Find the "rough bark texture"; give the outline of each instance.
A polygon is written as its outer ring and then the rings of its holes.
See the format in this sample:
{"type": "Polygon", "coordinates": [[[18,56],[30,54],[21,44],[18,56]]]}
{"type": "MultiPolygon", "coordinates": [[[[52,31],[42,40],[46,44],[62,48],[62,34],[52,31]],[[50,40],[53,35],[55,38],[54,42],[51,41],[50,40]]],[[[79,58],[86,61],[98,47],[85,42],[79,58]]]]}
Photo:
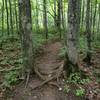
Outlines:
{"type": "Polygon", "coordinates": [[[80,18],[80,0],[69,0],[68,3],[69,3],[68,6],[68,31],[66,39],[67,37],[67,44],[66,42],[67,46],[67,54],[66,59],[67,57],[67,63],[65,63],[65,69],[69,72],[76,72],[74,71],[78,70],[78,56],[77,45],[78,37],[77,39],[79,30],[80,18]]]}
{"type": "Polygon", "coordinates": [[[20,27],[21,31],[20,29],[21,34],[20,32],[21,36],[22,45],[23,59],[23,73],[27,72],[31,72],[35,70],[33,70],[34,62],[33,56],[34,58],[33,53],[33,49],[32,34],[32,26],[31,21],[32,23],[31,16],[31,7],[30,0],[20,0],[19,2],[20,8],[19,6],[20,10],[19,9],[20,13],[20,17],[22,17],[20,19],[21,23],[20,21],[21,26],[20,24],[21,29],[20,27]]]}

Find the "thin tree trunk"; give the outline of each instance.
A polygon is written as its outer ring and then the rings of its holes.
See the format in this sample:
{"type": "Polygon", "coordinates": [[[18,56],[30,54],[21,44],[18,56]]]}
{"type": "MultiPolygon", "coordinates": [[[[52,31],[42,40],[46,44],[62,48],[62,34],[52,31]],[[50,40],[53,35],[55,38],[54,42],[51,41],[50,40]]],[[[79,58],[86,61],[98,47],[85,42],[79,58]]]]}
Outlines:
{"type": "Polygon", "coordinates": [[[36,0],[36,29],[39,30],[39,18],[38,5],[38,1],[36,0]]]}
{"type": "Polygon", "coordinates": [[[57,20],[57,24],[58,30],[60,34],[60,39],[61,37],[61,0],[58,0],[58,11],[57,20]]]}
{"type": "Polygon", "coordinates": [[[45,0],[43,0],[43,16],[44,24],[44,28],[46,39],[48,39],[48,32],[47,19],[47,1],[45,0]]]}
{"type": "MultiPolygon", "coordinates": [[[[66,12],[65,9],[66,11],[65,7],[66,8],[65,4],[66,6],[65,0],[64,1],[64,6],[63,10],[64,14],[64,27],[66,28],[66,12]]],[[[65,29],[65,30],[66,30],[67,29],[65,29]]]]}
{"type": "Polygon", "coordinates": [[[100,28],[100,4],[99,2],[98,7],[99,16],[98,23],[98,27],[97,31],[99,34],[100,28]]]}
{"type": "Polygon", "coordinates": [[[56,11],[57,9],[56,4],[56,0],[54,0],[54,24],[56,29],[57,25],[57,15],[56,11]]]}
{"type": "Polygon", "coordinates": [[[86,60],[88,66],[90,66],[91,62],[91,36],[90,23],[90,0],[87,0],[87,4],[86,17],[86,30],[87,44],[87,55],[84,61],[86,60]]]}
{"type": "Polygon", "coordinates": [[[84,14],[85,4],[85,0],[82,0],[82,9],[81,22],[81,30],[83,28],[84,20],[84,14]]]}
{"type": "Polygon", "coordinates": [[[63,30],[65,28],[64,23],[64,15],[63,8],[64,10],[63,5],[63,0],[61,0],[61,12],[62,18],[61,16],[62,24],[63,30]]]}
{"type": "MultiPolygon", "coordinates": [[[[90,3],[90,13],[91,11],[90,16],[91,14],[90,18],[91,22],[90,20],[90,29],[92,30],[93,18],[93,11],[92,4],[92,0],[90,3]]],[[[91,32],[92,34],[92,31],[91,32]]]]}
{"type": "Polygon", "coordinates": [[[3,37],[4,29],[4,0],[2,0],[2,35],[3,37]]]}
{"type": "Polygon", "coordinates": [[[92,36],[94,41],[94,37],[95,27],[95,21],[97,8],[97,0],[95,0],[95,9],[93,19],[93,35],[92,36]]]}
{"type": "Polygon", "coordinates": [[[16,23],[15,21],[16,25],[16,30],[18,34],[18,19],[17,15],[18,17],[17,12],[17,6],[16,8],[17,4],[16,0],[14,0],[14,4],[15,8],[14,6],[15,10],[15,19],[16,23]]]}
{"type": "Polygon", "coordinates": [[[10,13],[10,23],[11,29],[10,27],[11,33],[12,35],[13,33],[13,26],[12,13],[12,7],[11,0],[9,0],[10,13]]]}
{"type": "Polygon", "coordinates": [[[5,0],[6,11],[7,21],[7,33],[9,36],[9,15],[8,8],[8,4],[7,0],[5,0]]]}

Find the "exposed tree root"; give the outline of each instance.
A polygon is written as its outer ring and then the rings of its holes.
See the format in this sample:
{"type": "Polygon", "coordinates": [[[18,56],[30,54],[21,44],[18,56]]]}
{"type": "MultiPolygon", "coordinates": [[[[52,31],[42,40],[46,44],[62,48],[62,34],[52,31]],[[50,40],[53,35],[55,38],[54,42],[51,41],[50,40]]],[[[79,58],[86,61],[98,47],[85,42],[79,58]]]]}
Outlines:
{"type": "Polygon", "coordinates": [[[59,64],[52,69],[53,70],[49,72],[47,71],[48,72],[44,71],[39,71],[37,67],[36,66],[35,70],[39,77],[43,76],[44,78],[44,75],[47,75],[56,73],[59,68],[59,67],[62,63],[61,61],[59,64]]]}
{"type": "Polygon", "coordinates": [[[37,86],[31,89],[41,88],[39,87],[41,87],[49,82],[54,79],[56,79],[56,77],[54,76],[52,77],[51,77],[47,79],[37,86]]]}
{"type": "Polygon", "coordinates": [[[44,71],[40,71],[41,74],[44,75],[48,75],[56,73],[57,69],[55,70],[53,70],[49,72],[44,71]]]}
{"type": "Polygon", "coordinates": [[[35,67],[35,71],[38,76],[43,80],[44,80],[42,83],[37,86],[31,89],[41,88],[39,87],[41,87],[46,84],[48,84],[46,83],[53,85],[56,85],[58,87],[60,86],[58,85],[53,82],[52,83],[50,81],[53,80],[57,79],[57,83],[59,83],[59,78],[63,72],[63,64],[61,64],[55,72],[56,72],[56,74],[52,76],[47,79],[44,79],[44,76],[39,72],[38,68],[35,67]],[[51,83],[49,83],[47,82],[49,82],[51,83]]]}
{"type": "Polygon", "coordinates": [[[26,76],[26,79],[25,88],[26,90],[30,77],[30,71],[29,71],[26,76]]]}
{"type": "Polygon", "coordinates": [[[20,67],[12,67],[8,69],[1,69],[0,72],[7,72],[15,70],[20,70],[22,68],[20,67]]]}
{"type": "Polygon", "coordinates": [[[55,86],[58,88],[60,88],[59,84],[55,82],[50,82],[47,84],[55,86]]]}
{"type": "Polygon", "coordinates": [[[59,78],[60,76],[63,72],[63,65],[62,63],[57,72],[57,81],[59,84],[59,78]]]}
{"type": "Polygon", "coordinates": [[[39,76],[37,77],[39,77],[43,80],[45,80],[44,76],[40,73],[36,65],[34,68],[35,73],[39,76]]]}

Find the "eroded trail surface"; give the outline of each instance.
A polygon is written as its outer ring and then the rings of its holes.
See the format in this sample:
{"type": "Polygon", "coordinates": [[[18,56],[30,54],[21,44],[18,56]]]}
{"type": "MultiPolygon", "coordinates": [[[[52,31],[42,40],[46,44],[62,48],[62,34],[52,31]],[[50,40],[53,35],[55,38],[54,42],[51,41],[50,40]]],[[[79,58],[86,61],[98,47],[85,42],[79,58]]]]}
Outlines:
{"type": "MultiPolygon", "coordinates": [[[[14,93],[14,95],[13,100],[67,100],[65,94],[64,96],[63,92],[59,91],[59,88],[56,86],[48,84],[42,86],[41,88],[33,90],[35,86],[36,87],[37,86],[42,82],[44,81],[42,80],[38,77],[37,76],[31,79],[30,80],[27,88],[25,90],[23,85],[22,85],[18,87],[17,88],[14,93]]],[[[54,69],[56,69],[56,67],[60,65],[61,61],[62,60],[59,60],[58,54],[60,49],[62,46],[60,42],[50,42],[48,43],[43,46],[44,52],[41,56],[37,58],[37,65],[36,65],[41,73],[45,76],[46,79],[51,77],[54,73],[53,72],[54,69]]]]}
{"type": "Polygon", "coordinates": [[[59,66],[61,62],[58,57],[59,50],[61,47],[61,43],[59,42],[55,42],[51,43],[47,43],[45,46],[44,44],[44,55],[37,59],[37,61],[38,65],[37,65],[39,69],[40,72],[45,75],[49,75],[50,77],[50,75],[53,71],[53,70],[57,68],[57,66],[59,66]]]}

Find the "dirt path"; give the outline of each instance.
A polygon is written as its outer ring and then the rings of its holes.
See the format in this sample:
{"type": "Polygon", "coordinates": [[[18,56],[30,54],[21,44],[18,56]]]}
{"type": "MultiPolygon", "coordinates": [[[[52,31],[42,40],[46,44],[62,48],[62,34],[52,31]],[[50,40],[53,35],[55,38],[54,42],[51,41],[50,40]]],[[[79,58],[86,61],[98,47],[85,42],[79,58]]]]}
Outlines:
{"type": "Polygon", "coordinates": [[[59,49],[62,47],[60,42],[56,42],[54,43],[48,43],[45,45],[44,46],[44,55],[37,59],[37,63],[39,63],[37,65],[39,69],[40,72],[47,75],[51,75],[49,74],[52,73],[53,70],[57,68],[56,67],[60,65],[61,61],[59,61],[58,57],[59,49]]]}
{"type": "MultiPolygon", "coordinates": [[[[41,88],[39,89],[33,90],[34,87],[39,85],[42,81],[43,80],[40,80],[37,76],[33,78],[32,78],[29,83],[27,89],[26,88],[25,90],[23,85],[20,86],[15,90],[13,100],[67,100],[64,94],[62,93],[64,92],[59,91],[59,88],[55,87],[57,86],[49,85],[45,85],[41,88]]],[[[59,50],[62,46],[60,42],[54,42],[52,43],[48,43],[45,45],[44,45],[43,49],[44,47],[44,54],[40,56],[37,60],[37,67],[38,67],[40,72],[45,74],[46,77],[44,78],[48,78],[52,76],[52,74],[50,74],[55,68],[57,66],[62,62],[58,59],[58,56],[59,50]]]]}

